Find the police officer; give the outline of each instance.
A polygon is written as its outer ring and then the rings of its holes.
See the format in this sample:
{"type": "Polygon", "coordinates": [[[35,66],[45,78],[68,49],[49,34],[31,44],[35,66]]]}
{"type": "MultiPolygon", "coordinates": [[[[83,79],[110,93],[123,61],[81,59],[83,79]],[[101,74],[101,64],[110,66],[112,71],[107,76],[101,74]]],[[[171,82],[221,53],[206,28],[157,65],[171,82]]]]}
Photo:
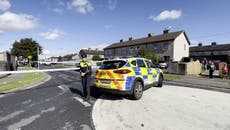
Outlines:
{"type": "Polygon", "coordinates": [[[86,59],[87,55],[82,52],[80,52],[80,56],[82,57],[82,61],[80,63],[80,73],[82,81],[83,89],[83,95],[85,100],[89,100],[89,90],[88,92],[89,88],[89,84],[91,75],[92,69],[90,62],[89,63],[86,59]]]}

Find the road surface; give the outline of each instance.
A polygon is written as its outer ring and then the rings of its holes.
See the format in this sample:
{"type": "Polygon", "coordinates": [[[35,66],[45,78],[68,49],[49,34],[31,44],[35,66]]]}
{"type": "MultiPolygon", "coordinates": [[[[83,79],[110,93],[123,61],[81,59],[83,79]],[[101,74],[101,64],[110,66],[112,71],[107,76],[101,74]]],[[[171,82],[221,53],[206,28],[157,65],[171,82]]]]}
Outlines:
{"type": "Polygon", "coordinates": [[[80,77],[79,72],[73,71],[62,71],[58,72],[52,72],[48,74],[53,78],[46,83],[31,89],[23,91],[8,94],[0,97],[0,129],[3,130],[77,130],[93,130],[92,120],[91,116],[92,108],[95,98],[91,97],[91,102],[86,102],[82,100],[82,87],[80,81],[80,77]]]}

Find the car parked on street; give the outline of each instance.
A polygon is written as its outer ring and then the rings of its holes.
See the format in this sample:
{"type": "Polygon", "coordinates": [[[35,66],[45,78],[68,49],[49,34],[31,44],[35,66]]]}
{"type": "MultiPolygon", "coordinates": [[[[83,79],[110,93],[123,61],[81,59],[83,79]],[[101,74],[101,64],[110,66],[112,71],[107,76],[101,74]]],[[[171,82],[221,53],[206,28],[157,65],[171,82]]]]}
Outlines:
{"type": "Polygon", "coordinates": [[[168,68],[168,64],[167,63],[163,61],[159,61],[158,64],[159,62],[159,67],[162,69],[167,69],[168,68]]]}
{"type": "Polygon", "coordinates": [[[98,70],[96,73],[96,77],[95,84],[96,88],[105,92],[118,93],[132,95],[133,99],[137,100],[141,98],[144,90],[149,86],[151,86],[155,85],[159,87],[162,87],[163,83],[163,73],[161,69],[156,67],[150,60],[143,58],[125,58],[123,59],[116,59],[103,61],[102,65],[98,70]]]}

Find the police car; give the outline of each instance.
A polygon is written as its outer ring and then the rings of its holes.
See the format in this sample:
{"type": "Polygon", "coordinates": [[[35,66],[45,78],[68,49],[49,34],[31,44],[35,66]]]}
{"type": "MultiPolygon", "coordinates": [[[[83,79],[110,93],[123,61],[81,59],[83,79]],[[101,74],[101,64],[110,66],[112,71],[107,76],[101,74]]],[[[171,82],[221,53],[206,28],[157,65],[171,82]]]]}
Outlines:
{"type": "Polygon", "coordinates": [[[132,95],[133,99],[137,100],[141,98],[143,93],[143,90],[149,86],[155,85],[159,87],[162,87],[163,83],[163,73],[161,69],[155,67],[155,66],[150,60],[143,58],[126,58],[122,59],[116,59],[103,61],[102,66],[97,70],[95,78],[95,87],[107,92],[118,93],[116,92],[132,95]]]}

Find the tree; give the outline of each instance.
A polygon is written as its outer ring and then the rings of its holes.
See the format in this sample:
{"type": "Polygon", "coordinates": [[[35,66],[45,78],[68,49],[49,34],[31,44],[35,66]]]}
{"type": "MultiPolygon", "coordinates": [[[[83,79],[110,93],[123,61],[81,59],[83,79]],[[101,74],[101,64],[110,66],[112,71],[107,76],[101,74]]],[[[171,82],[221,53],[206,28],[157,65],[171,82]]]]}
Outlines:
{"type": "Polygon", "coordinates": [[[139,54],[142,58],[143,57],[147,59],[149,59],[154,63],[158,63],[159,57],[158,59],[158,55],[152,52],[147,49],[143,48],[142,48],[138,50],[138,56],[139,54]]]}
{"type": "Polygon", "coordinates": [[[34,61],[38,59],[37,54],[37,50],[39,47],[39,54],[42,54],[42,50],[43,50],[41,46],[35,41],[31,39],[33,38],[23,38],[25,39],[20,39],[20,41],[15,41],[13,44],[13,48],[11,50],[11,54],[12,54],[18,57],[18,58],[21,57],[24,59],[26,59],[29,57],[27,56],[32,56],[31,60],[35,60],[34,61]]]}
{"type": "Polygon", "coordinates": [[[93,61],[100,61],[101,59],[99,55],[94,55],[92,58],[93,61]]]}
{"type": "Polygon", "coordinates": [[[62,62],[62,58],[63,57],[59,56],[57,61],[60,62],[62,62]]]}

